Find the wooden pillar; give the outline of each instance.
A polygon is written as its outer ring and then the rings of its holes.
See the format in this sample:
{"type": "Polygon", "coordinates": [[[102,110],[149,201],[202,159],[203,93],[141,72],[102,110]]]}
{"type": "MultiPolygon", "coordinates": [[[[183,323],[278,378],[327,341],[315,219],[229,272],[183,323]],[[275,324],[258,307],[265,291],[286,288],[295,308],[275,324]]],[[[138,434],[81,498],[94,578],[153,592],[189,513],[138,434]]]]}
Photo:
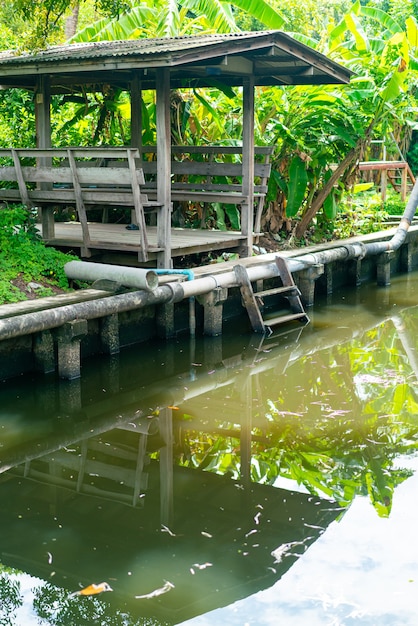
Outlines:
{"type": "MultiPolygon", "coordinates": [[[[50,104],[51,100],[50,81],[49,76],[45,75],[39,77],[37,83],[35,91],[35,114],[36,136],[36,147],[40,149],[47,149],[51,148],[51,123],[50,104]]],[[[44,239],[54,239],[54,225],[53,208],[41,208],[41,213],[42,235],[44,239]]],[[[40,165],[46,166],[50,165],[49,159],[42,157],[39,161],[40,165]]]]}
{"type": "Polygon", "coordinates": [[[252,75],[244,79],[243,84],[243,150],[242,159],[243,181],[243,195],[245,199],[241,209],[241,228],[242,234],[246,236],[246,241],[241,252],[240,256],[250,256],[252,252],[253,236],[254,208],[254,79],[252,75]]]}
{"type": "Polygon", "coordinates": [[[50,92],[50,83],[49,76],[42,75],[38,79],[35,94],[35,105],[36,127],[36,147],[42,149],[47,149],[51,147],[51,127],[50,104],[51,95],[50,92]]]}
{"type": "Polygon", "coordinates": [[[157,138],[157,200],[162,206],[158,215],[157,228],[157,246],[163,250],[158,254],[157,264],[158,268],[164,269],[168,269],[172,267],[171,253],[171,140],[170,117],[170,73],[168,68],[162,68],[157,70],[156,77],[156,116],[157,138]]]}
{"type": "Polygon", "coordinates": [[[140,78],[138,73],[136,72],[130,86],[131,117],[131,140],[130,145],[134,148],[142,148],[142,95],[140,78]]]}

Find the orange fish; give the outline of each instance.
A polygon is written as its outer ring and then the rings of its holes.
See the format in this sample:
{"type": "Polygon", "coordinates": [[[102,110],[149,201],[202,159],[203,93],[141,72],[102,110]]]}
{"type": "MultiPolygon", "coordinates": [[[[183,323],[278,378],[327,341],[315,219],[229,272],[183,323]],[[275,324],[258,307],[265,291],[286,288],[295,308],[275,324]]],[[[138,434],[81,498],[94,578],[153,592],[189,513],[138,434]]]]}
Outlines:
{"type": "Polygon", "coordinates": [[[99,584],[93,583],[86,587],[69,595],[74,596],[79,596],[77,595],[87,596],[99,594],[103,592],[114,591],[107,582],[103,582],[99,584]]]}

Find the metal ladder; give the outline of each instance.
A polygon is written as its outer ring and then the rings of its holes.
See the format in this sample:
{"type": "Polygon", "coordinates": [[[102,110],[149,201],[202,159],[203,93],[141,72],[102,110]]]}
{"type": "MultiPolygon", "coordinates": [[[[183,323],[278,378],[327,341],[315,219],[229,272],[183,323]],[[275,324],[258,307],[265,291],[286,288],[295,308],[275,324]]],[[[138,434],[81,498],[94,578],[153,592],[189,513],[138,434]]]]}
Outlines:
{"type": "Polygon", "coordinates": [[[271,327],[279,324],[283,324],[292,321],[297,320],[302,323],[307,324],[310,320],[303,307],[300,297],[300,292],[294,281],[285,258],[276,255],[275,261],[282,284],[281,286],[256,292],[254,291],[245,266],[243,265],[235,265],[234,270],[235,274],[241,293],[243,305],[246,309],[254,332],[272,334],[271,327]],[[264,298],[274,295],[280,295],[287,299],[290,307],[291,313],[276,315],[275,317],[264,319],[259,306],[264,304],[264,298]]]}

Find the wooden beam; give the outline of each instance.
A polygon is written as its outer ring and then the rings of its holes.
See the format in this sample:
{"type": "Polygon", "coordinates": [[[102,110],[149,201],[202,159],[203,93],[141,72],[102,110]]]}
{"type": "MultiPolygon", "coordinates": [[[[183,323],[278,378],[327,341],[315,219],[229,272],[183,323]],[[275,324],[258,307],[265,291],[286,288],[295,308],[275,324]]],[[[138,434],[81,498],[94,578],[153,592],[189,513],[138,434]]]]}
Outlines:
{"type": "Polygon", "coordinates": [[[250,256],[252,251],[253,235],[254,207],[254,80],[253,76],[244,78],[243,85],[243,153],[242,157],[243,179],[243,194],[246,199],[242,205],[241,212],[241,228],[242,234],[246,236],[247,240],[246,248],[243,252],[242,256],[250,256]]]}
{"type": "Polygon", "coordinates": [[[139,232],[141,249],[138,255],[138,260],[144,262],[148,261],[148,244],[146,232],[145,218],[140,189],[139,182],[137,177],[138,173],[136,168],[134,155],[136,151],[135,149],[127,149],[127,155],[129,168],[131,176],[131,184],[133,197],[136,222],[139,227],[139,232]]]}
{"type": "Polygon", "coordinates": [[[168,269],[172,267],[171,250],[171,139],[170,116],[170,72],[168,68],[162,68],[157,70],[156,75],[156,116],[157,138],[157,201],[162,205],[157,220],[157,246],[164,251],[158,255],[158,267],[162,269],[168,269]]]}
{"type": "Polygon", "coordinates": [[[17,181],[22,202],[25,206],[29,208],[34,207],[30,199],[29,200],[28,192],[25,181],[23,175],[20,160],[17,151],[13,149],[11,150],[13,159],[16,176],[17,181]]]}
{"type": "Polygon", "coordinates": [[[88,223],[80,182],[78,176],[76,163],[71,149],[68,149],[67,153],[68,155],[68,159],[73,179],[73,184],[77,211],[82,230],[84,247],[83,256],[90,256],[90,252],[89,249],[91,245],[88,223]]]}

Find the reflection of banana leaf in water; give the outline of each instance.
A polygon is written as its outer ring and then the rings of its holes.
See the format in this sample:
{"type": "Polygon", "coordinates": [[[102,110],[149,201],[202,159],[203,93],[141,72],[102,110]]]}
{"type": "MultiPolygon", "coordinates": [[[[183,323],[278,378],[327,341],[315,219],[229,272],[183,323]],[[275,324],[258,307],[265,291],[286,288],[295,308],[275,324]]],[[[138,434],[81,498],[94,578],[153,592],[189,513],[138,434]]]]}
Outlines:
{"type": "Polygon", "coordinates": [[[372,458],[369,463],[369,469],[365,477],[366,484],[368,493],[371,501],[376,510],[381,517],[389,517],[392,505],[393,494],[395,487],[405,481],[412,473],[408,470],[385,468],[386,463],[384,459],[372,458]]]}
{"type": "MultiPolygon", "coordinates": [[[[258,426],[252,437],[251,477],[254,481],[274,484],[279,477],[295,480],[312,494],[328,496],[345,507],[359,494],[368,494],[379,515],[388,515],[393,489],[407,477],[407,473],[393,467],[393,459],[402,454],[414,453],[418,445],[417,424],[407,415],[404,420],[398,415],[383,415],[375,413],[368,416],[366,422],[359,425],[352,415],[333,413],[332,431],[324,415],[314,419],[298,419],[294,414],[282,417],[282,424],[267,424],[265,432],[258,426]]],[[[189,453],[178,458],[178,463],[221,474],[230,472],[238,478],[241,467],[239,429],[234,437],[223,436],[219,429],[216,436],[190,428],[192,424],[188,421],[187,425],[182,421],[181,436],[177,451],[185,444],[189,453]]],[[[199,428],[195,420],[192,426],[199,428]]]]}

